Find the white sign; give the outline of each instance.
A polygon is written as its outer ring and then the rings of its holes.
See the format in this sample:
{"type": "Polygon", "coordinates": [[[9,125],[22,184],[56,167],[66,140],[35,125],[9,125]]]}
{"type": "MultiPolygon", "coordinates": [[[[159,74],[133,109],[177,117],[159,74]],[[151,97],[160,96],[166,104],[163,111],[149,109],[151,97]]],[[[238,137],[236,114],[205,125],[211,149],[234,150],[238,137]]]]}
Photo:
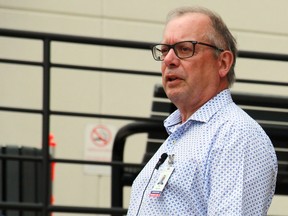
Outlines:
{"type": "MultiPolygon", "coordinates": [[[[100,161],[107,162],[111,162],[112,155],[112,151],[113,143],[116,132],[116,130],[114,126],[102,124],[90,124],[86,126],[85,133],[84,159],[85,160],[100,161]]],[[[101,165],[84,165],[84,171],[86,174],[97,175],[111,175],[111,166],[101,165]]]]}

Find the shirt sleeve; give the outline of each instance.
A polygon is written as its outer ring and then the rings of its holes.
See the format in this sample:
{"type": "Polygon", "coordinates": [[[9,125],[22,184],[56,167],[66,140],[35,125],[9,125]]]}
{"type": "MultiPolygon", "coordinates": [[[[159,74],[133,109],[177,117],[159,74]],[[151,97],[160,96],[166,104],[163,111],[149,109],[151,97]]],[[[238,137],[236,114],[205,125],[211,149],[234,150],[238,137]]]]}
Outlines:
{"type": "Polygon", "coordinates": [[[240,127],[231,126],[229,130],[221,130],[219,134],[216,138],[221,145],[217,146],[211,150],[209,157],[207,176],[208,180],[207,186],[208,216],[221,215],[221,216],[242,215],[249,216],[266,215],[274,193],[276,181],[277,169],[277,160],[275,155],[275,151],[268,137],[260,127],[243,125],[240,127]]]}

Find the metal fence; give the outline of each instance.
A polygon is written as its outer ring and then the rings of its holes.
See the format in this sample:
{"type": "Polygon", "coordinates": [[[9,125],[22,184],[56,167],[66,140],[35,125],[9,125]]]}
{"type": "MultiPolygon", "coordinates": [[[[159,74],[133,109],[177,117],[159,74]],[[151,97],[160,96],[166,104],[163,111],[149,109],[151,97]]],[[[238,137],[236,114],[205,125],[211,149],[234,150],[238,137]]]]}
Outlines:
{"type": "MultiPolygon", "coordinates": [[[[49,137],[50,115],[66,116],[70,116],[99,118],[129,120],[154,121],[153,119],[141,117],[117,115],[109,115],[89,113],[54,111],[50,111],[50,71],[51,67],[60,68],[72,69],[118,73],[153,76],[161,76],[161,74],[149,71],[143,71],[97,67],[51,63],[51,42],[55,41],[103,46],[119,47],[123,48],[149,50],[152,43],[108,39],[102,38],[84,37],[65,35],[34,32],[0,29],[0,36],[15,38],[34,39],[39,40],[43,42],[43,58],[42,62],[11,59],[0,59],[0,63],[36,66],[43,67],[43,81],[42,104],[42,109],[31,109],[12,107],[0,107],[0,111],[5,111],[26,113],[42,115],[42,149],[43,155],[40,157],[23,157],[0,155],[0,159],[10,159],[24,161],[41,161],[44,170],[43,175],[43,186],[44,198],[43,203],[23,203],[0,202],[0,209],[29,210],[40,212],[44,216],[48,215],[53,212],[80,213],[111,214],[125,214],[127,209],[117,208],[98,208],[82,207],[64,206],[50,205],[51,190],[50,165],[53,162],[75,164],[90,164],[108,166],[121,166],[125,164],[116,161],[108,162],[79,160],[55,158],[49,157],[50,148],[48,143],[49,137]]],[[[282,61],[288,62],[288,55],[282,54],[268,53],[245,51],[239,51],[238,57],[243,58],[282,61]]],[[[237,79],[236,82],[282,86],[288,86],[288,82],[278,82],[242,79],[237,79]]],[[[137,166],[138,165],[125,163],[127,165],[137,166]]]]}

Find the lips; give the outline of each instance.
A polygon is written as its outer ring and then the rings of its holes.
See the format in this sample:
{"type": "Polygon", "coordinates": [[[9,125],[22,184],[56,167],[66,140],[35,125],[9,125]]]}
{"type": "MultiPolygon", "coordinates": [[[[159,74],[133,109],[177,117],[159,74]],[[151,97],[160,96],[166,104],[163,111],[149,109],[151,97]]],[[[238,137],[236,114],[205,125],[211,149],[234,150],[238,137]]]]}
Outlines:
{"type": "Polygon", "coordinates": [[[167,82],[172,82],[180,79],[178,76],[174,75],[166,75],[166,77],[165,77],[167,82]]]}
{"type": "Polygon", "coordinates": [[[173,81],[177,79],[176,77],[174,77],[166,79],[169,81],[173,81]]]}

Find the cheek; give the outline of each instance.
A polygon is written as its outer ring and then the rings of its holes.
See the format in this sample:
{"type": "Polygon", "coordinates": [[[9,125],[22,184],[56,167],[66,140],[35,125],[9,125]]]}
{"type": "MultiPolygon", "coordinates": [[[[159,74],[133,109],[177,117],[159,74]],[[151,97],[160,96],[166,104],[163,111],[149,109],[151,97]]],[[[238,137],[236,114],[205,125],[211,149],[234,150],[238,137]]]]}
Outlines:
{"type": "Polygon", "coordinates": [[[166,68],[166,66],[164,62],[162,62],[161,65],[161,71],[163,75],[166,68]]]}

